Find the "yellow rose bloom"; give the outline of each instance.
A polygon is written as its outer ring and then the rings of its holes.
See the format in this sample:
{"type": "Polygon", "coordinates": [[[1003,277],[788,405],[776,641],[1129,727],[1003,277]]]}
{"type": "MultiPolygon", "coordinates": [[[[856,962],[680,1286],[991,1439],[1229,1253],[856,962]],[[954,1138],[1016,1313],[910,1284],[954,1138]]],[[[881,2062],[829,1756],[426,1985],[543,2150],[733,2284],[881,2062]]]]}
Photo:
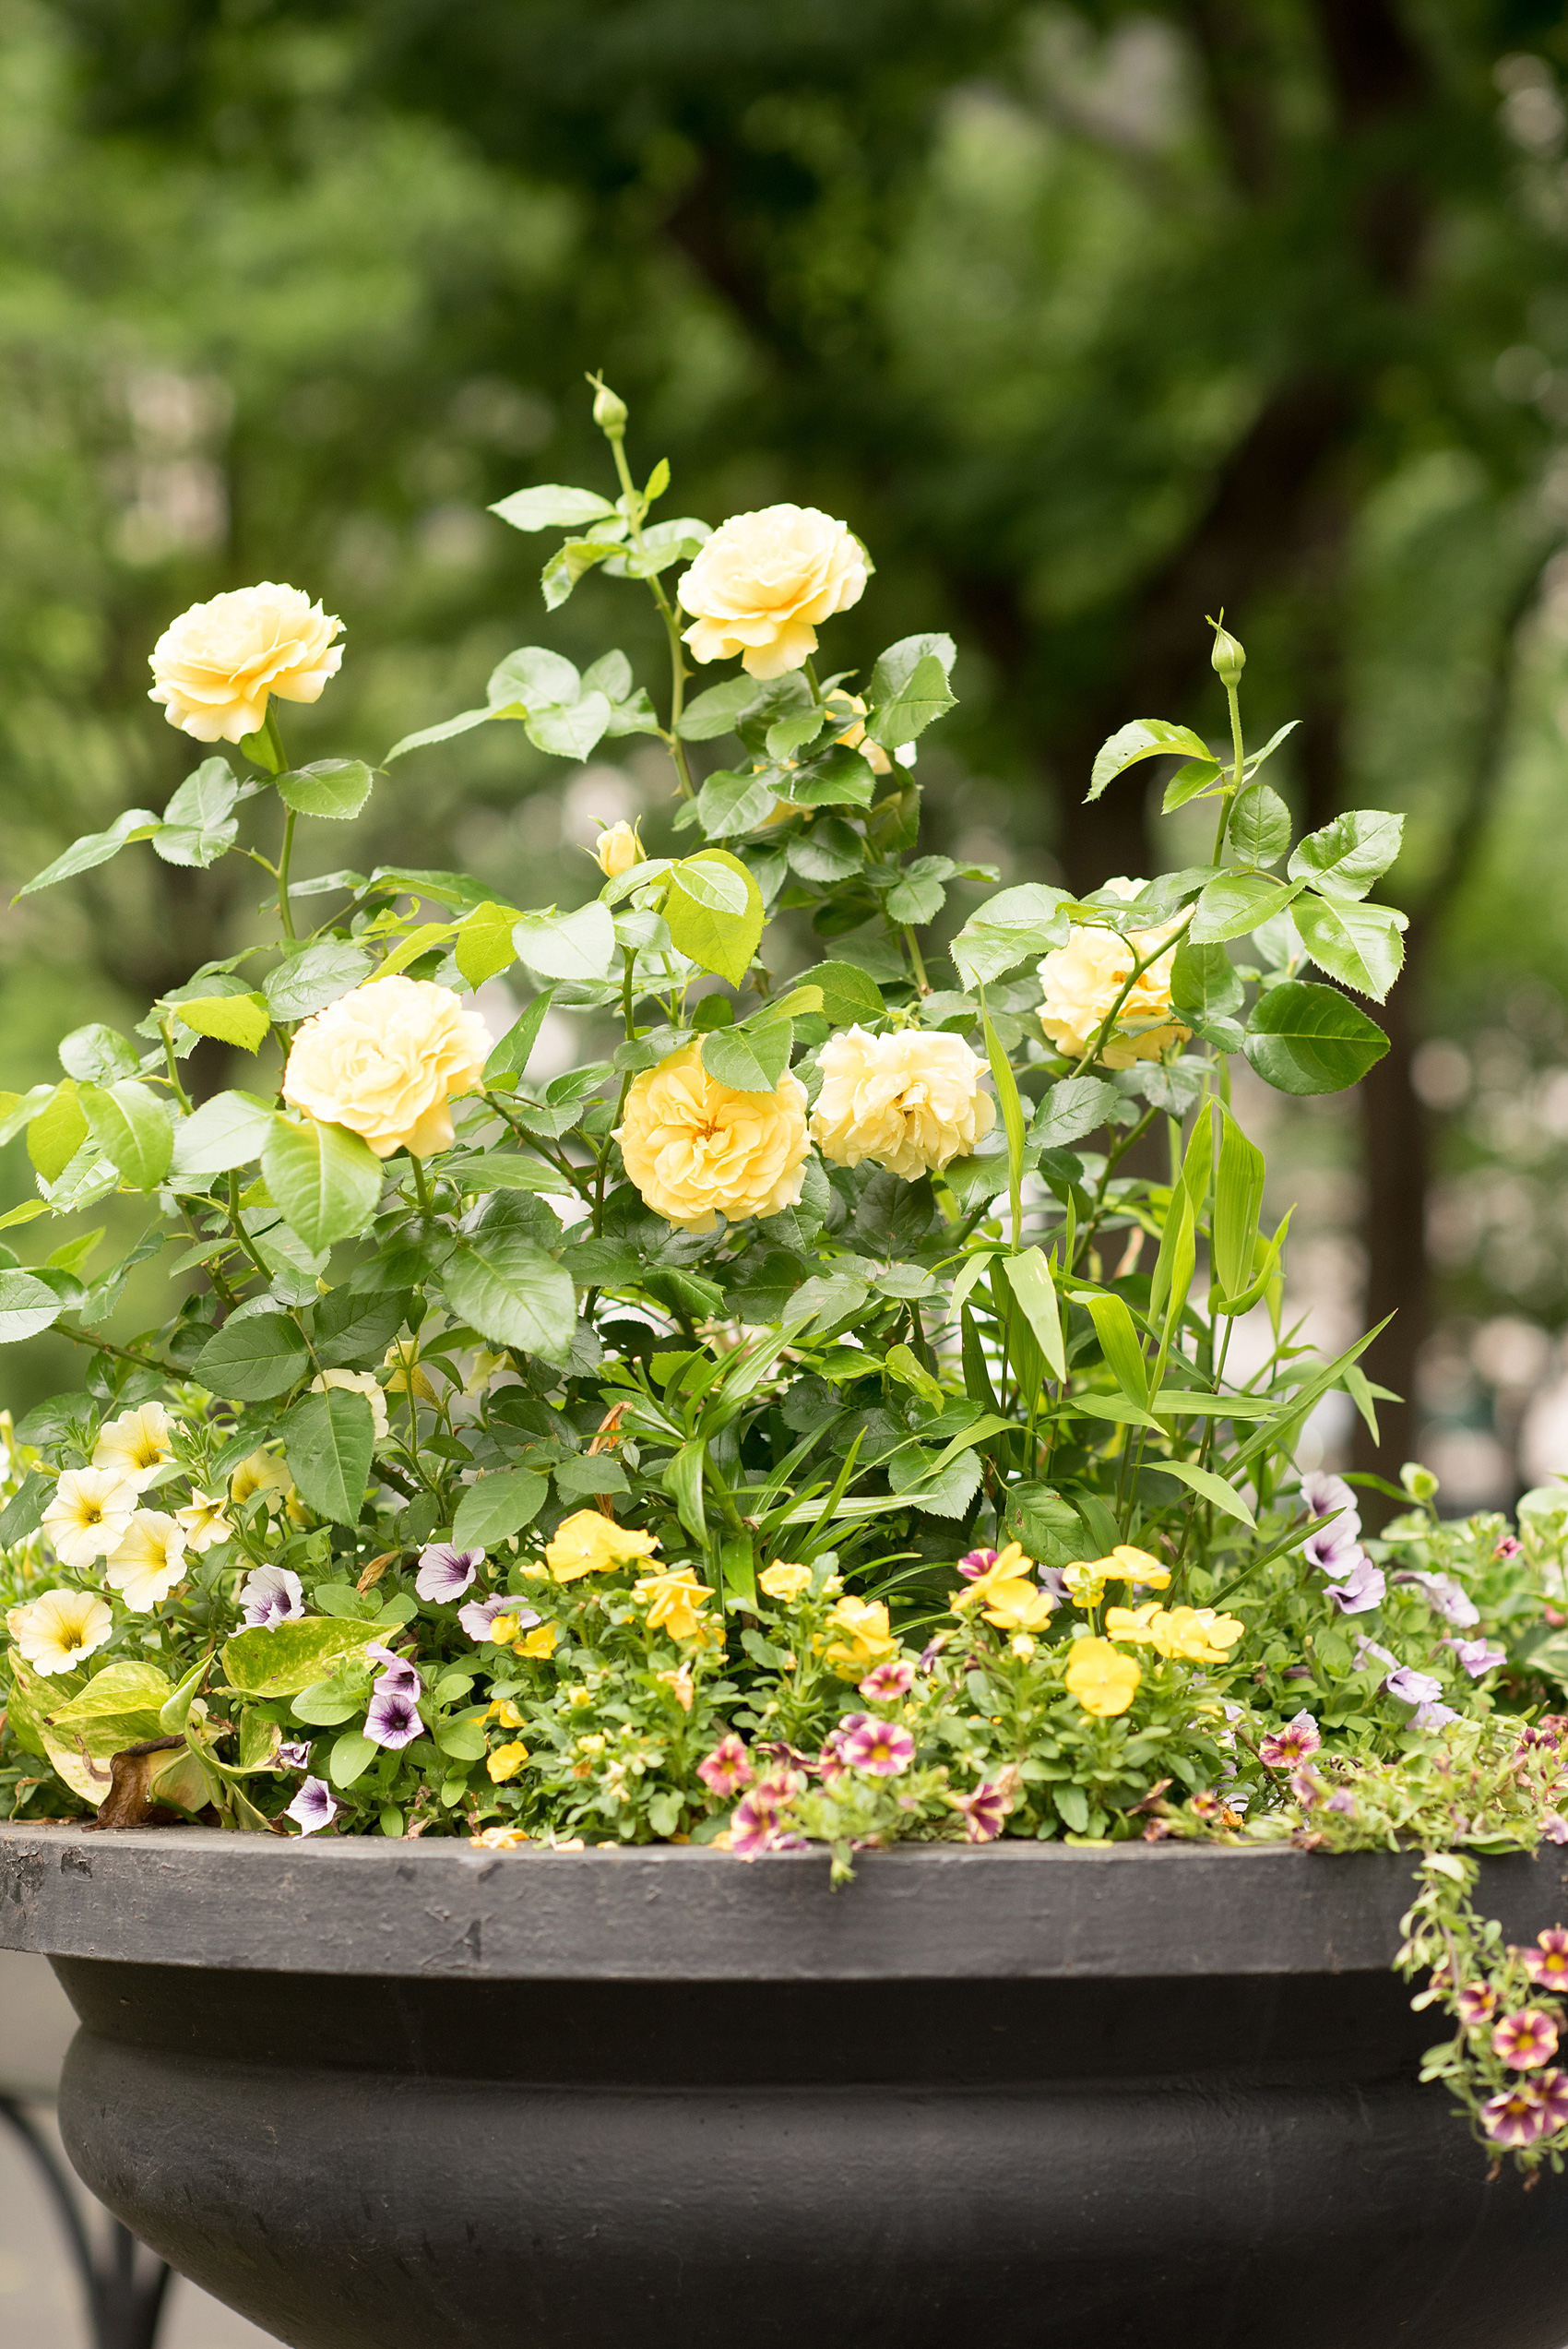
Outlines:
{"type": "Polygon", "coordinates": [[[786,1604],[791,1603],[809,1587],[812,1578],[812,1570],[809,1567],[776,1559],[758,1576],[758,1586],[765,1594],[786,1604]]]}
{"type": "Polygon", "coordinates": [[[1130,1707],[1143,1675],[1136,1662],[1123,1655],[1105,1640],[1087,1638],[1075,1642],[1065,1675],[1066,1688],[1087,1712],[1099,1719],[1123,1714],[1130,1707]]]}
{"type": "Polygon", "coordinates": [[[601,829],[593,853],[601,871],[607,878],[614,878],[644,860],[644,852],[637,830],[633,825],[622,820],[601,829]]]}
{"type": "Polygon", "coordinates": [[[115,1473],[97,1468],[65,1471],[58,1479],[54,1494],[42,1516],[42,1529],[64,1565],[77,1570],[118,1549],[137,1508],[137,1489],[115,1473]]]}
{"type": "Polygon", "coordinates": [[[263,727],[270,695],[299,703],[314,703],[340,665],[343,648],[332,640],[341,632],[342,621],[328,615],[303,591],[283,584],[265,582],[191,606],[164,631],[148,660],[156,680],[148,698],[165,706],[167,721],[202,742],[237,742],[263,727]]]}
{"type": "Polygon", "coordinates": [[[597,1508],[584,1508],[564,1519],[545,1549],[545,1559],[555,1582],[565,1583],[590,1572],[602,1571],[651,1556],[659,1547],[657,1539],[647,1532],[624,1528],[597,1508]]]}
{"type": "Polygon", "coordinates": [[[995,1120],[994,1102],[979,1087],[986,1067],[961,1037],[945,1032],[910,1029],[877,1036],[856,1025],[833,1035],[818,1054],[823,1080],[811,1121],[810,1134],[829,1159],[850,1168],[867,1160],[909,1181],[945,1167],[955,1157],[969,1154],[995,1120]]]}
{"type": "Polygon", "coordinates": [[[341,1125],[361,1136],[378,1157],[386,1158],[400,1147],[422,1158],[450,1147],[455,1137],[447,1103],[477,1087],[493,1043],[482,1019],[448,988],[398,974],[369,982],[303,1022],[291,1047],[281,1089],[286,1101],[321,1121],[341,1125]]]}
{"type": "MultiPolygon", "coordinates": [[[[1136,933],[1129,940],[1106,928],[1075,924],[1067,944],[1047,955],[1037,967],[1046,996],[1039,1017],[1046,1036],[1067,1057],[1085,1055],[1120,996],[1138,960],[1170,934],[1173,926],[1136,933]]],[[[1171,1018],[1170,982],[1175,945],[1144,970],[1123,1005],[1100,1060],[1109,1068],[1125,1068],[1141,1060],[1158,1059],[1170,1043],[1187,1041],[1192,1031],[1171,1018]]],[[[1137,898],[1144,884],[1120,877],[1104,885],[1123,900],[1137,898]]]]}
{"type": "Polygon", "coordinates": [[[529,1750],[522,1741],[512,1741],[491,1750],[486,1759],[487,1774],[493,1783],[503,1783],[516,1776],[529,1759],[529,1750]]]}
{"type": "Polygon", "coordinates": [[[105,1578],[108,1586],[121,1592],[130,1612],[149,1614],[186,1575],[184,1531],[173,1516],[155,1510],[137,1510],[132,1519],[124,1540],[110,1560],[105,1578]]]}
{"type": "Polygon", "coordinates": [[[847,1596],[838,1599],[826,1618],[828,1631],[839,1635],[826,1644],[825,1658],[839,1678],[858,1681],[873,1665],[897,1653],[897,1642],[892,1634],[887,1604],[847,1596]]]}
{"type": "Polygon", "coordinates": [[[773,1214],[800,1200],[808,1150],[805,1090],[788,1070],[772,1092],[745,1092],[720,1083],[704,1067],[699,1045],[694,1043],[636,1078],[628,1091],[622,1126],[615,1129],[628,1175],[649,1208],[677,1227],[697,1234],[715,1230],[720,1214],[732,1223],[773,1214]]]}
{"type": "Polygon", "coordinates": [[[695,620],[683,638],[699,664],[741,656],[745,672],[763,681],[800,669],[817,647],[816,624],[857,602],[869,576],[866,555],[845,524],[816,509],[786,503],[731,518],[708,539],[678,585],[678,601],[695,620]]]}
{"type": "Polygon", "coordinates": [[[44,1676],[69,1672],[108,1640],[113,1625],[110,1605],[94,1594],[62,1587],[46,1591],[30,1604],[11,1609],[6,1616],[7,1631],[28,1665],[44,1676]]]}
{"type": "Polygon", "coordinates": [[[634,1586],[633,1598],[647,1607],[649,1628],[663,1628],[677,1641],[706,1640],[711,1634],[700,1613],[716,1592],[700,1582],[690,1565],[641,1578],[634,1586]]]}
{"type": "Polygon", "coordinates": [[[173,1456],[170,1435],[170,1413],[156,1400],[124,1413],[103,1425],[92,1454],[90,1466],[118,1477],[139,1494],[173,1456]]]}

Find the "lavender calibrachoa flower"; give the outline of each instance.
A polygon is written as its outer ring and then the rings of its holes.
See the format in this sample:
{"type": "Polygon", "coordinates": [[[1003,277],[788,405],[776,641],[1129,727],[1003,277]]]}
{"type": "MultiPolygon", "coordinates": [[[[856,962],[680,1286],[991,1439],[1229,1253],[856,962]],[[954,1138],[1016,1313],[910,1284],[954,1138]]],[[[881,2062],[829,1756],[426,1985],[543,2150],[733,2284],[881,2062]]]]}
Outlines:
{"type": "Polygon", "coordinates": [[[472,1584],[479,1569],[486,1561],[486,1553],[481,1548],[459,1549],[450,1543],[426,1547],[421,1556],[415,1580],[416,1594],[421,1598],[437,1604],[449,1604],[459,1598],[472,1584]]]}
{"type": "Polygon", "coordinates": [[[326,1782],[318,1777],[306,1777],[286,1809],[286,1815],[295,1820],[303,1836],[316,1832],[329,1825],[338,1815],[341,1806],[335,1798],[326,1782]]]}
{"type": "Polygon", "coordinates": [[[395,1696],[415,1701],[423,1694],[424,1684],[421,1675],[410,1661],[379,1642],[367,1642],[364,1653],[385,1667],[374,1681],[376,1694],[395,1696]]]}
{"type": "Polygon", "coordinates": [[[1467,1628],[1479,1621],[1479,1611],[1468,1595],[1453,1577],[1445,1574],[1412,1570],[1396,1576],[1396,1583],[1420,1585],[1435,1610],[1456,1628],[1467,1628]]]}
{"type": "Polygon", "coordinates": [[[1386,1593],[1386,1579],[1384,1571],[1357,1546],[1333,1559],[1325,1570],[1345,1572],[1345,1581],[1328,1585],[1327,1594],[1343,1615],[1356,1615],[1371,1611],[1383,1604],[1386,1593]]]}
{"type": "Polygon", "coordinates": [[[306,1612],[302,1581],[293,1571],[274,1566],[263,1566],[253,1570],[241,1586],[238,1596],[247,1628],[275,1628],[279,1624],[303,1616],[306,1612]]]}
{"type": "Polygon", "coordinates": [[[457,1622],[466,1634],[478,1643],[491,1639],[493,1626],[505,1616],[514,1621],[519,1633],[536,1628],[541,1619],[538,1612],[520,1599],[499,1594],[482,1601],[472,1601],[458,1609],[457,1622]]]}
{"type": "Polygon", "coordinates": [[[279,1743],[273,1759],[278,1767],[291,1770],[308,1770],[311,1755],[311,1746],[307,1740],[286,1740],[279,1743]]]}
{"type": "Polygon", "coordinates": [[[1467,1674],[1473,1679],[1479,1679],[1489,1673],[1501,1667],[1506,1661],[1506,1650],[1483,1637],[1471,1640],[1445,1639],[1439,1644],[1449,1649],[1467,1674]]]}
{"type": "Polygon", "coordinates": [[[363,1735],[373,1745],[396,1751],[412,1743],[424,1729],[414,1696],[379,1685],[372,1695],[363,1724],[363,1735]]]}

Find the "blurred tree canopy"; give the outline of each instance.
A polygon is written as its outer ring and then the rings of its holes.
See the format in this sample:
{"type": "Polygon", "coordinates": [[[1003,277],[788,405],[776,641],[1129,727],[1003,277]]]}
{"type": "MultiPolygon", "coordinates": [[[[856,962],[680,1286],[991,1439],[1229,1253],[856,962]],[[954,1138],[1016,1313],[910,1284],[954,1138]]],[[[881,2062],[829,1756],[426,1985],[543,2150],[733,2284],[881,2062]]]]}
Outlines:
{"type": "MultiPolygon", "coordinates": [[[[682,507],[710,517],[785,496],[846,514],[875,554],[876,627],[949,625],[966,648],[950,750],[930,762],[932,825],[1024,874],[1056,866],[1082,885],[1149,864],[1142,787],[1081,805],[1098,742],[1133,715],[1219,724],[1203,616],[1223,605],[1247,643],[1250,724],[1301,718],[1288,775],[1303,822],[1367,800],[1407,807],[1411,848],[1393,888],[1413,919],[1390,1056],[1362,1091],[1360,1213],[1372,1313],[1398,1308],[1375,1367],[1408,1396],[1428,1330],[1429,1124],[1442,1126],[1444,1312],[1568,1318],[1550,1170],[1568,1134],[1568,1075],[1550,1109],[1568,984],[1562,727],[1568,577],[1553,556],[1568,518],[1568,180],[1563,173],[1565,14],[1539,0],[1177,0],[1136,6],[951,0],[0,0],[0,372],[11,429],[0,449],[0,745],[13,886],[74,832],[172,788],[189,761],[144,697],[146,652],[166,619],[196,597],[267,575],[310,586],[349,624],[344,680],[297,729],[304,753],[381,741],[468,699],[496,653],[544,632],[570,652],[601,588],[546,623],[529,554],[481,510],[524,480],[580,478],[597,463],[581,374],[599,366],[633,403],[640,447],[672,459],[682,507]],[[1503,1135],[1468,1075],[1476,1037],[1507,1038],[1526,1123],[1503,1135]]],[[[158,866],[146,852],[11,916],[4,996],[17,1085],[69,1000],[182,973],[248,918],[208,876],[158,866]]],[[[475,740],[382,793],[348,854],[470,855],[569,892],[559,824],[528,813],[560,779],[529,753],[475,740]]],[[[1395,1462],[1416,1442],[1408,1409],[1384,1427],[1395,1462]]]]}

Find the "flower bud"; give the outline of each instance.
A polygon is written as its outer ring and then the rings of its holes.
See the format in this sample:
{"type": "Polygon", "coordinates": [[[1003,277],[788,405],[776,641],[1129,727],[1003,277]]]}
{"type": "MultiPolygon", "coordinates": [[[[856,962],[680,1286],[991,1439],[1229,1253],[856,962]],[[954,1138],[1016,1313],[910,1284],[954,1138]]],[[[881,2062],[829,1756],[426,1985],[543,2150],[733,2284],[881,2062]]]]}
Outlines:
{"type": "Polygon", "coordinates": [[[1211,655],[1212,667],[1226,687],[1234,687],[1239,682],[1246,659],[1243,646],[1222,626],[1216,626],[1215,640],[1211,655]]]}
{"type": "Polygon", "coordinates": [[[628,411],[624,401],[600,379],[590,378],[596,382],[596,393],[592,409],[593,422],[612,438],[619,438],[624,435],[628,418],[628,411]]]}
{"type": "Polygon", "coordinates": [[[636,828],[624,820],[601,830],[594,853],[601,871],[607,878],[615,878],[643,860],[644,853],[636,828]]]}

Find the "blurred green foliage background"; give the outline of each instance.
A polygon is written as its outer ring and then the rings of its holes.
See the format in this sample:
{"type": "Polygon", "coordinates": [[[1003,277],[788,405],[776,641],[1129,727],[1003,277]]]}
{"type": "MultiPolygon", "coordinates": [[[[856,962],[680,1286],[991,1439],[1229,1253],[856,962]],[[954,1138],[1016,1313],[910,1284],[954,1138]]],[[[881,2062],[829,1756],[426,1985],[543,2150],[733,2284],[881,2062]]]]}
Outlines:
{"type": "MultiPolygon", "coordinates": [[[[146,697],[150,644],[189,602],[264,577],[308,587],[347,623],[343,676],[288,729],[291,754],[368,753],[475,699],[501,653],[536,640],[582,658],[619,640],[652,680],[653,639],[627,590],[593,579],[552,619],[538,598],[536,546],[487,517],[486,504],[531,480],[602,480],[582,372],[599,366],[632,403],[638,455],[675,466],[672,509],[709,519],[786,496],[845,515],[879,566],[861,610],[835,625],[834,666],[917,626],[954,629],[962,706],[922,766],[932,845],[1082,885],[1188,860],[1136,786],[1081,805],[1098,741],[1134,715],[1221,725],[1203,615],[1221,606],[1247,642],[1249,728],[1304,721],[1281,766],[1303,824],[1360,803],[1404,807],[1410,847],[1389,888],[1413,922],[1390,1055],[1356,1101],[1260,1104],[1277,1208],[1299,1197],[1294,1299],[1325,1340],[1396,1308],[1373,1367],[1409,1401],[1384,1413],[1384,1471],[1420,1447],[1455,1508],[1503,1499],[1568,1453],[1568,312],[1567,18],[1540,0],[1179,0],[1139,6],[930,0],[0,0],[0,801],[9,888],[127,805],[160,806],[196,759],[146,697]]],[[[80,1019],[120,1017],[244,936],[255,912],[234,859],[209,875],[162,865],[143,847],[0,923],[0,1082],[16,1090],[54,1072],[53,1039],[80,1019]]],[[[654,807],[666,788],[651,752],[566,772],[501,728],[398,767],[329,861],[467,864],[519,902],[576,901],[595,821],[654,807]]],[[[53,1335],[5,1365],[14,1401],[73,1377],[53,1335]]],[[[1332,1421],[1317,1432],[1333,1457],[1371,1438],[1332,1421]]],[[[19,1141],[5,1162],[9,1198],[31,1181],[19,1141]]]]}

